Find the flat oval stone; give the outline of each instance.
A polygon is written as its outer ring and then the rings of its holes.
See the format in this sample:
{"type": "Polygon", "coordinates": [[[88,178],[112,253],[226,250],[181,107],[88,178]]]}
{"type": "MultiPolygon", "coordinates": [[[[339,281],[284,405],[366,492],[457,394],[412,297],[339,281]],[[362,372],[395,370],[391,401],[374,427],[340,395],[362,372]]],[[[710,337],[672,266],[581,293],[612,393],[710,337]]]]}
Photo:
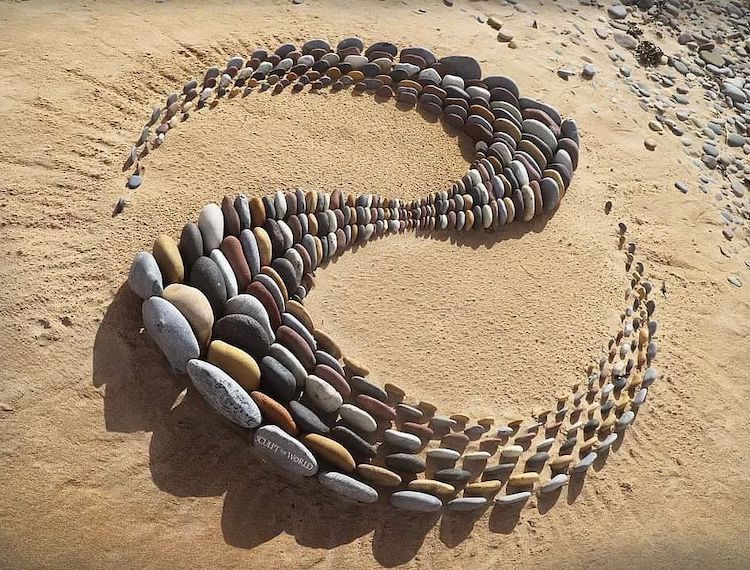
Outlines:
{"type": "Polygon", "coordinates": [[[422,472],[427,468],[424,460],[418,456],[406,453],[397,453],[388,455],[385,458],[386,465],[391,469],[398,472],[411,473],[418,473],[422,472]]]}
{"type": "Polygon", "coordinates": [[[324,435],[329,433],[330,429],[314,412],[302,404],[296,401],[290,401],[289,406],[290,412],[299,429],[304,432],[313,433],[324,435]]]}
{"type": "Polygon", "coordinates": [[[193,331],[188,321],[177,308],[168,301],[160,297],[152,296],[144,301],[142,308],[142,317],[145,329],[166,357],[172,368],[179,373],[185,373],[188,362],[200,356],[200,347],[193,331]]]}
{"type": "Polygon", "coordinates": [[[382,402],[388,401],[388,393],[381,387],[369,381],[362,377],[354,375],[349,378],[349,382],[353,389],[361,394],[366,395],[382,402]]]}
{"type": "Polygon", "coordinates": [[[338,410],[342,406],[343,400],[341,394],[332,386],[327,382],[312,374],[310,374],[307,379],[305,386],[305,394],[310,400],[316,408],[320,409],[322,412],[331,413],[338,410]]]}
{"type": "Polygon", "coordinates": [[[282,364],[277,360],[271,356],[264,356],[261,360],[259,364],[261,372],[261,385],[264,390],[274,395],[281,401],[286,402],[294,399],[297,385],[296,379],[292,373],[282,364]]]}
{"type": "MultiPolygon", "coordinates": [[[[302,364],[306,370],[310,371],[314,369],[315,365],[315,358],[313,350],[303,336],[296,330],[286,325],[283,325],[277,329],[277,341],[291,351],[302,364]]],[[[286,313],[284,317],[289,316],[286,313]]]]}
{"type": "Polygon", "coordinates": [[[437,449],[429,450],[426,455],[430,459],[448,461],[457,461],[461,455],[458,451],[452,449],[444,448],[435,448],[437,449]]]}
{"type": "Polygon", "coordinates": [[[253,295],[247,294],[239,294],[227,301],[225,307],[225,314],[243,314],[251,317],[260,323],[263,327],[268,335],[269,339],[274,340],[275,336],[271,326],[268,313],[264,305],[258,298],[253,295]]]}
{"type": "Polygon", "coordinates": [[[415,491],[399,491],[391,495],[390,501],[391,505],[397,509],[415,512],[424,512],[426,513],[439,511],[442,507],[442,501],[438,498],[432,495],[415,491]]]}
{"type": "Polygon", "coordinates": [[[554,491],[560,488],[566,484],[568,480],[568,476],[564,473],[560,473],[551,478],[550,480],[539,488],[539,493],[545,493],[554,491]]]}
{"type": "Polygon", "coordinates": [[[205,348],[209,343],[214,322],[214,315],[209,301],[201,291],[193,287],[174,283],[164,289],[162,297],[173,304],[185,317],[191,326],[201,347],[205,348]]]}
{"type": "Polygon", "coordinates": [[[219,413],[234,423],[247,428],[256,428],[260,423],[262,418],[259,409],[244,389],[235,381],[219,368],[207,362],[192,358],[187,364],[186,368],[193,384],[206,401],[219,413]]]}
{"type": "Polygon", "coordinates": [[[591,452],[587,455],[571,468],[572,472],[580,472],[585,471],[591,466],[598,456],[596,452],[591,452]]]}
{"type": "Polygon", "coordinates": [[[239,384],[249,392],[256,389],[259,385],[260,381],[260,370],[255,360],[248,354],[244,351],[238,348],[219,340],[213,340],[209,346],[207,358],[210,363],[220,368],[236,381],[239,384]]]}
{"type": "Polygon", "coordinates": [[[427,479],[416,479],[409,482],[408,487],[409,490],[427,493],[438,496],[447,496],[454,495],[456,491],[455,487],[447,483],[435,480],[427,479]]]}
{"type": "Polygon", "coordinates": [[[223,317],[217,321],[214,327],[214,338],[223,341],[240,348],[258,360],[267,355],[270,347],[271,341],[263,326],[257,321],[249,316],[241,314],[231,314],[223,317]]]}
{"type": "Polygon", "coordinates": [[[462,78],[464,81],[480,79],[482,74],[481,68],[479,64],[474,58],[466,56],[456,55],[441,58],[439,62],[448,73],[462,78]]]}
{"type": "Polygon", "coordinates": [[[523,447],[519,445],[511,445],[501,450],[501,457],[506,458],[516,458],[523,454],[523,447]]]}
{"type": "Polygon", "coordinates": [[[378,499],[378,494],[376,490],[369,486],[349,476],[336,472],[326,472],[318,475],[318,481],[325,487],[343,496],[358,502],[367,503],[375,503],[378,499]]]}
{"type": "Polygon", "coordinates": [[[182,257],[184,267],[189,270],[193,265],[197,259],[203,255],[203,245],[202,236],[197,225],[193,223],[188,223],[183,228],[178,245],[178,248],[182,257]]]}
{"type": "Polygon", "coordinates": [[[251,272],[244,253],[243,248],[239,239],[233,235],[229,235],[223,240],[220,246],[220,250],[229,263],[237,281],[238,292],[245,291],[252,280],[251,272]]]}
{"type": "Polygon", "coordinates": [[[210,257],[219,269],[222,275],[227,293],[227,297],[231,298],[237,295],[239,293],[237,279],[228,261],[220,249],[216,248],[210,252],[210,257]]]}
{"type": "Polygon", "coordinates": [[[224,236],[224,217],[220,207],[217,204],[209,203],[201,210],[199,217],[198,224],[203,240],[204,253],[209,253],[213,250],[219,247],[224,236]]]}
{"type": "Polygon", "coordinates": [[[163,289],[163,284],[161,272],[155,258],[151,253],[142,251],[137,253],[131,265],[128,278],[128,285],[132,292],[144,300],[154,296],[161,296],[163,289]]]}
{"type": "Polygon", "coordinates": [[[501,480],[506,478],[515,469],[516,463],[502,463],[495,466],[489,467],[485,469],[482,475],[482,481],[495,480],[501,480]]]}
{"type": "Polygon", "coordinates": [[[456,512],[465,512],[477,510],[486,507],[489,502],[487,498],[481,497],[462,497],[451,500],[447,505],[447,509],[456,512]]]}
{"type": "Polygon", "coordinates": [[[356,471],[361,477],[374,484],[385,487],[397,487],[401,485],[402,481],[401,477],[396,473],[380,466],[363,463],[357,466],[356,471]]]}
{"type": "Polygon", "coordinates": [[[394,409],[382,402],[370,396],[364,394],[360,394],[354,398],[354,403],[363,409],[367,411],[376,417],[386,420],[396,420],[397,417],[394,409]]]}
{"type": "Polygon", "coordinates": [[[366,441],[349,428],[340,425],[332,428],[329,436],[340,443],[355,456],[373,458],[377,455],[377,448],[366,441]]]}
{"type": "Polygon", "coordinates": [[[531,492],[526,491],[507,495],[495,499],[496,504],[503,505],[508,505],[515,504],[527,501],[531,496],[531,492]]]}
{"type": "Polygon", "coordinates": [[[351,404],[347,403],[342,405],[339,410],[339,413],[342,419],[357,429],[366,433],[374,432],[377,428],[377,423],[373,417],[367,412],[351,404]]]}
{"type": "Polygon", "coordinates": [[[471,479],[473,475],[468,470],[453,468],[449,468],[447,469],[441,469],[435,472],[433,476],[437,480],[452,483],[462,483],[471,479]]]}
{"type": "Polygon", "coordinates": [[[293,474],[308,477],[315,475],[318,470],[317,460],[311,452],[295,438],[291,436],[275,425],[266,425],[256,431],[252,441],[257,452],[281,468],[293,474]]]}
{"type": "Polygon", "coordinates": [[[278,343],[273,343],[269,350],[269,354],[279,362],[292,373],[296,381],[296,386],[299,388],[304,387],[308,375],[304,367],[294,354],[284,346],[278,343]]]}
{"type": "Polygon", "coordinates": [[[181,255],[176,243],[168,236],[164,234],[160,234],[156,239],[153,246],[153,256],[158,265],[165,283],[182,283],[184,279],[184,266],[181,255]]]}
{"type": "Polygon", "coordinates": [[[390,446],[410,452],[417,452],[422,446],[422,441],[417,436],[407,433],[392,429],[386,429],[383,435],[384,441],[390,445],[390,446]]]}
{"type": "Polygon", "coordinates": [[[480,482],[471,483],[466,486],[464,490],[464,496],[468,496],[477,497],[477,496],[489,498],[497,494],[503,485],[503,482],[499,480],[491,480],[493,479],[480,482]]]}
{"type": "Polygon", "coordinates": [[[355,462],[350,453],[339,443],[327,437],[317,434],[312,433],[304,436],[302,440],[312,451],[333,465],[347,472],[352,472],[355,468],[355,462]]]}
{"type": "Polygon", "coordinates": [[[216,315],[222,315],[224,311],[224,305],[227,299],[227,294],[225,281],[222,273],[214,261],[207,257],[201,256],[194,264],[189,274],[188,285],[199,289],[207,298],[213,310],[216,315]]]}

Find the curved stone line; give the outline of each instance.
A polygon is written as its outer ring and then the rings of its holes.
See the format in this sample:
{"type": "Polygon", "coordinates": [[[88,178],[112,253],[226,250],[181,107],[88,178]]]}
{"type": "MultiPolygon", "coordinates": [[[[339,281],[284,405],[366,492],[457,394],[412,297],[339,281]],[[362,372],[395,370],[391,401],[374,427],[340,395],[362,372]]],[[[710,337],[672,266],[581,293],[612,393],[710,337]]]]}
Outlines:
{"type": "MultiPolygon", "coordinates": [[[[248,199],[242,195],[203,207],[198,222],[186,224],[178,243],[162,234],[154,242],[153,253],[137,253],[128,280],[131,289],[144,300],[142,311],[145,328],[178,373],[188,372],[193,384],[211,406],[235,424],[254,431],[254,446],[261,455],[293,474],[317,477],[322,485],[349,498],[367,503],[376,501],[384,490],[395,490],[390,503],[397,508],[428,512],[444,508],[461,511],[485,508],[504,486],[509,493],[496,499],[498,505],[526,502],[534,488],[539,494],[558,492],[572,474],[584,474],[597,459],[602,459],[634,419],[658,373],[650,364],[656,354],[654,304],[642,263],[634,263],[635,245],[628,244],[626,267],[630,277],[622,330],[610,342],[609,353],[588,370],[586,388],[577,385],[551,408],[535,415],[529,425],[520,418],[499,426],[491,436],[494,418],[472,419],[462,413],[443,417],[429,401],[410,404],[405,392],[391,383],[382,387],[368,380],[368,368],[343,354],[333,338],[317,327],[303,303],[318,267],[353,244],[407,229],[494,229],[501,224],[502,203],[506,208],[505,224],[515,219],[516,202],[527,220],[539,212],[534,201],[545,202],[530,180],[519,189],[494,169],[497,161],[514,181],[535,169],[515,150],[505,165],[505,151],[490,152],[496,143],[511,151],[506,138],[500,135],[463,178],[446,191],[435,193],[420,201],[407,202],[370,195],[289,191],[248,199]],[[441,446],[419,457],[430,441],[439,437],[441,446]],[[522,458],[543,429],[544,438],[535,444],[533,455],[522,458]],[[539,486],[539,473],[549,468],[550,479],[539,486]],[[404,481],[425,471],[431,477],[404,481]],[[498,464],[487,466],[497,452],[498,464]],[[470,444],[480,450],[465,453],[470,444]],[[505,181],[512,185],[506,197],[505,181]]],[[[382,42],[367,61],[397,55],[382,42]]],[[[563,191],[571,180],[544,177],[563,191]]],[[[470,58],[459,58],[464,76],[473,69],[470,58]]],[[[251,65],[250,81],[263,69],[262,62],[251,65]]],[[[401,62],[413,65],[410,51],[402,50],[401,62]]],[[[307,43],[301,51],[323,50],[307,43]]],[[[208,78],[231,76],[209,72],[208,78]]],[[[620,247],[624,245],[625,229],[622,225],[620,247]]],[[[310,58],[321,62],[326,52],[310,58]]]]}

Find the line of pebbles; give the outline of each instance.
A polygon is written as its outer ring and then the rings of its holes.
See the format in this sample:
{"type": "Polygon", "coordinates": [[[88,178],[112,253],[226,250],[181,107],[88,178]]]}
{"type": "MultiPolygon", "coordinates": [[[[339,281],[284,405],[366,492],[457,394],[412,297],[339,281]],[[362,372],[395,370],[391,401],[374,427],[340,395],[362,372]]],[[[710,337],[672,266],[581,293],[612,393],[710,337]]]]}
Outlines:
{"type": "MultiPolygon", "coordinates": [[[[651,365],[657,350],[650,283],[644,280],[644,266],[634,260],[635,245],[627,245],[628,290],[621,330],[609,342],[607,355],[588,369],[587,382],[575,386],[547,410],[495,426],[494,418],[472,419],[465,414],[441,415],[430,402],[413,400],[394,384],[379,385],[370,378],[368,368],[343,352],[333,338],[317,326],[303,304],[317,269],[352,245],[394,233],[419,229],[492,231],[503,224],[529,219],[557,206],[570,181],[577,160],[578,134],[574,123],[543,103],[520,97],[509,78],[478,80],[482,73],[474,60],[463,56],[433,60],[425,48],[409,48],[391,68],[391,89],[399,101],[438,107],[437,97],[446,117],[463,114],[446,112],[451,106],[467,111],[463,127],[476,142],[478,159],[460,181],[417,202],[364,194],[282,191],[263,197],[227,197],[202,209],[197,223],[186,223],[178,242],[163,234],[156,238],[152,252],[137,253],[128,278],[130,289],[142,299],[143,326],[177,373],[187,373],[196,389],[217,412],[251,433],[255,451],[289,473],[317,479],[323,486],[349,499],[370,504],[389,492],[392,506],[411,511],[476,510],[492,504],[525,503],[533,494],[559,491],[575,473],[582,474],[608,451],[634,419],[658,373],[651,365]]],[[[357,39],[341,41],[334,55],[322,40],[309,41],[293,58],[294,46],[281,46],[274,57],[250,57],[246,79],[257,84],[233,87],[248,90],[293,72],[280,62],[310,55],[315,63],[335,55],[354,84],[367,91],[365,65],[397,55],[394,45],[382,42],[369,47],[360,70],[346,69],[363,48],[357,39]]],[[[208,71],[201,92],[228,95],[226,77],[239,79],[238,57],[222,72],[208,71]]],[[[192,103],[199,88],[194,84],[171,105],[192,103]]],[[[620,248],[625,247],[625,227],[621,227],[620,248]]]]}

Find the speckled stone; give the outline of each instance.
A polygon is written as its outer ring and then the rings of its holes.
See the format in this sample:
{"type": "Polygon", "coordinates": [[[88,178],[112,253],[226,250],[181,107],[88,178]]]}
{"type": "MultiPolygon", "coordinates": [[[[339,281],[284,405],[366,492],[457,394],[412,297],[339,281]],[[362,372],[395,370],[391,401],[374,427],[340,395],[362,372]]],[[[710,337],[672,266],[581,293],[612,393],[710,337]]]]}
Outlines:
{"type": "Polygon", "coordinates": [[[136,254],[130,268],[128,279],[128,285],[132,292],[144,300],[154,295],[161,296],[163,289],[163,282],[161,272],[155,258],[151,253],[142,251],[136,254]]]}
{"type": "Polygon", "coordinates": [[[363,503],[375,503],[378,499],[378,495],[377,491],[368,485],[349,476],[338,472],[327,472],[318,474],[318,481],[325,487],[349,499],[363,503]]]}
{"type": "Polygon", "coordinates": [[[234,423],[247,428],[257,427],[261,421],[261,413],[257,406],[242,387],[218,367],[200,360],[192,359],[187,364],[187,371],[194,385],[208,403],[219,413],[234,423]]]}
{"type": "Polygon", "coordinates": [[[172,368],[179,373],[186,373],[188,361],[200,357],[200,347],[193,331],[188,321],[177,308],[168,301],[160,297],[152,296],[144,301],[142,308],[142,316],[145,329],[166,357],[172,368]]]}

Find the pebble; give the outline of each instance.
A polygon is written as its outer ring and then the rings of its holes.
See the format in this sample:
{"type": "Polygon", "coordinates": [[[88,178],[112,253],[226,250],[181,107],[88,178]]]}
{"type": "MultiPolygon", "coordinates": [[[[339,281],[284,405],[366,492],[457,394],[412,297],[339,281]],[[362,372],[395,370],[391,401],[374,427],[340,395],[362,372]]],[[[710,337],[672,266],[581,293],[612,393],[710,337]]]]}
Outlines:
{"type": "Polygon", "coordinates": [[[293,474],[309,477],[315,475],[318,470],[318,464],[314,455],[298,440],[287,433],[279,427],[274,425],[265,425],[257,430],[253,438],[253,445],[259,454],[281,468],[293,474]]]}
{"type": "Polygon", "coordinates": [[[260,411],[255,403],[241,386],[219,368],[207,362],[194,358],[187,363],[186,370],[193,384],[209,405],[226,418],[236,424],[246,428],[256,428],[262,420],[260,411]]]}
{"type": "Polygon", "coordinates": [[[161,296],[163,289],[163,282],[161,272],[155,258],[151,253],[142,251],[136,254],[130,268],[128,279],[128,285],[132,292],[142,299],[147,299],[153,296],[161,296]]]}
{"type": "Polygon", "coordinates": [[[550,480],[539,488],[539,493],[547,493],[552,492],[560,488],[566,484],[568,480],[568,476],[564,473],[560,473],[551,478],[550,480]]]}
{"type": "Polygon", "coordinates": [[[686,183],[681,181],[677,181],[676,183],[675,181],[675,186],[678,190],[684,194],[688,194],[688,187],[686,183]]]}
{"type": "Polygon", "coordinates": [[[527,501],[531,496],[531,492],[527,491],[524,491],[495,498],[495,503],[501,505],[508,505],[515,504],[527,501]]]}
{"type": "Polygon", "coordinates": [[[379,496],[377,491],[368,485],[349,476],[338,472],[325,472],[318,475],[318,481],[325,487],[345,497],[358,502],[365,503],[373,503],[377,501],[379,496]]]}
{"type": "Polygon", "coordinates": [[[656,149],[657,143],[652,139],[645,139],[644,141],[644,145],[648,150],[653,151],[656,149]]]}
{"type": "Polygon", "coordinates": [[[201,352],[198,342],[188,321],[177,308],[168,301],[158,296],[152,296],[144,301],[142,305],[142,316],[144,327],[150,336],[166,357],[172,369],[179,373],[186,373],[188,362],[199,357],[201,352]]]}
{"type": "Polygon", "coordinates": [[[438,498],[429,494],[416,491],[410,491],[398,491],[391,496],[390,503],[395,508],[408,511],[428,513],[439,511],[443,505],[442,501],[438,498]]]}
{"type": "Polygon", "coordinates": [[[313,433],[303,436],[302,440],[304,444],[320,457],[343,471],[350,472],[354,471],[356,465],[354,459],[346,448],[339,443],[325,436],[313,433]]]}
{"type": "Polygon", "coordinates": [[[305,394],[314,406],[323,412],[330,413],[339,410],[343,403],[342,395],[329,383],[314,375],[310,374],[307,379],[305,386],[305,394]]]}
{"type": "Polygon", "coordinates": [[[392,429],[386,429],[383,435],[384,441],[391,446],[405,451],[414,452],[418,451],[422,446],[422,441],[417,436],[392,429]]]}

